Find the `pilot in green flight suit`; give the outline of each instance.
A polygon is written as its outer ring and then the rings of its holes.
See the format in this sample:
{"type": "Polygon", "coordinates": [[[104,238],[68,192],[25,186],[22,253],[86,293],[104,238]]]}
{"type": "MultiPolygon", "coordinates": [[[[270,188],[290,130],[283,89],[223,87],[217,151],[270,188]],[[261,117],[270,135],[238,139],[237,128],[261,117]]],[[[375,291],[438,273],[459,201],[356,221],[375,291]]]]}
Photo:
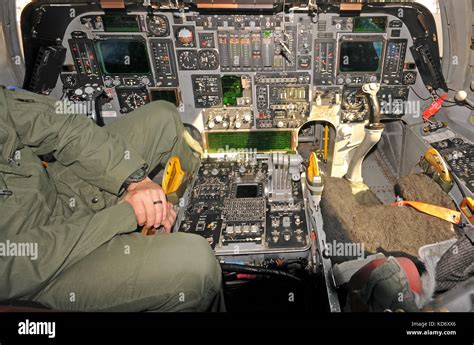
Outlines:
{"type": "Polygon", "coordinates": [[[199,158],[187,143],[184,133],[185,129],[174,106],[164,101],[150,103],[102,128],[83,115],[57,114],[54,99],[26,92],[12,92],[0,87],[0,249],[0,301],[15,300],[29,300],[38,302],[53,309],[65,311],[193,311],[222,310],[220,267],[206,240],[196,235],[179,233],[145,236],[136,231],[139,224],[149,228],[162,225],[168,232],[176,216],[160,187],[148,178],[143,179],[151,170],[164,165],[171,156],[178,155],[187,172],[197,167],[199,158]],[[9,247],[22,245],[37,246],[37,256],[20,256],[9,247]],[[56,161],[45,166],[37,156],[53,153],[56,161]]]}

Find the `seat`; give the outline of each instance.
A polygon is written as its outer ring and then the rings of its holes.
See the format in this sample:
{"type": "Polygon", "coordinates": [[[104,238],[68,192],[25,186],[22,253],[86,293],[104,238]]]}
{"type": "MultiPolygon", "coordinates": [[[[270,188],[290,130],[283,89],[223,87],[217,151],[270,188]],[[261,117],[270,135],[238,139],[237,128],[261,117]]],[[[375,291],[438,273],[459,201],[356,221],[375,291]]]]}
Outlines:
{"type": "MultiPolygon", "coordinates": [[[[321,209],[324,221],[324,230],[326,234],[328,243],[336,242],[349,243],[363,243],[366,255],[378,252],[397,253],[403,253],[416,257],[421,246],[446,240],[457,236],[451,223],[419,212],[409,207],[400,207],[382,204],[373,192],[369,190],[354,195],[349,182],[342,178],[334,178],[330,177],[325,179],[321,203],[321,209]]],[[[405,200],[424,202],[456,210],[454,203],[438,184],[425,174],[408,175],[399,180],[393,191],[405,200]]],[[[331,257],[333,264],[355,259],[355,257],[340,257],[331,257]]]]}

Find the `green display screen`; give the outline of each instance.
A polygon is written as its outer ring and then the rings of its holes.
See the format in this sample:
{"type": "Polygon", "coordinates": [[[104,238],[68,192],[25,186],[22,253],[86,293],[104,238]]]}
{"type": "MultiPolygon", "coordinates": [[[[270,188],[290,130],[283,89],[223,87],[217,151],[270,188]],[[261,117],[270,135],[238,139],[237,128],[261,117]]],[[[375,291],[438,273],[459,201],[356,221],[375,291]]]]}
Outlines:
{"type": "Polygon", "coordinates": [[[387,17],[355,17],[354,29],[353,32],[364,33],[381,33],[385,32],[386,28],[387,21],[387,17]]]}
{"type": "Polygon", "coordinates": [[[242,97],[243,93],[241,77],[239,76],[226,75],[221,78],[223,95],[223,104],[227,106],[237,106],[237,99],[242,97]]]}
{"type": "Polygon", "coordinates": [[[292,151],[292,131],[252,131],[254,132],[208,133],[208,151],[211,153],[230,153],[246,151],[255,151],[259,152],[272,151],[292,151]]]}
{"type": "Polygon", "coordinates": [[[341,43],[340,50],[340,57],[339,68],[340,72],[378,72],[381,68],[382,55],[384,42],[380,41],[364,42],[366,41],[346,41],[341,43]]]}
{"type": "Polygon", "coordinates": [[[179,104],[178,96],[177,91],[176,89],[168,89],[166,90],[150,90],[151,101],[155,101],[162,100],[170,102],[178,106],[179,104]]]}
{"type": "Polygon", "coordinates": [[[107,32],[139,32],[140,30],[137,16],[117,15],[104,15],[102,17],[104,25],[104,30],[107,32]]]}

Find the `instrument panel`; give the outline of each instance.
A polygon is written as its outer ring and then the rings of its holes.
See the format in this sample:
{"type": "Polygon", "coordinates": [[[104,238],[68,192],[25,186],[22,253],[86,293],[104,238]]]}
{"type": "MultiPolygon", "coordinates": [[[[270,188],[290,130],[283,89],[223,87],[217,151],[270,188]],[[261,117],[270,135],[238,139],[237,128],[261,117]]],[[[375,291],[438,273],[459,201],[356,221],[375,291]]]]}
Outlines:
{"type": "Polygon", "coordinates": [[[224,255],[268,253],[301,253],[308,250],[310,242],[310,229],[305,210],[306,208],[299,172],[301,161],[298,155],[273,154],[271,155],[249,155],[231,160],[208,158],[203,161],[193,185],[190,189],[189,202],[180,219],[178,227],[180,232],[195,233],[207,239],[217,255],[224,255]]]}
{"type": "Polygon", "coordinates": [[[418,72],[410,52],[411,38],[403,22],[394,16],[382,15],[343,17],[329,13],[322,13],[316,18],[308,13],[236,14],[211,14],[169,11],[141,12],[123,14],[87,13],[73,20],[66,31],[64,43],[69,48],[60,78],[64,94],[73,102],[94,102],[101,96],[99,115],[107,123],[151,101],[165,99],[177,105],[185,122],[191,123],[203,132],[237,130],[297,129],[309,120],[312,108],[319,105],[321,95],[329,95],[327,102],[341,106],[340,123],[362,122],[367,119],[368,109],[365,98],[355,97],[355,92],[363,83],[374,82],[381,83],[383,92],[379,93],[379,100],[391,105],[381,109],[384,117],[400,117],[404,115],[403,103],[408,99],[410,85],[416,84],[418,72]]]}
{"type": "Polygon", "coordinates": [[[461,138],[454,138],[450,139],[446,139],[432,144],[433,147],[438,150],[448,164],[452,172],[465,186],[470,192],[474,193],[474,145],[471,143],[466,141],[461,138]]]}

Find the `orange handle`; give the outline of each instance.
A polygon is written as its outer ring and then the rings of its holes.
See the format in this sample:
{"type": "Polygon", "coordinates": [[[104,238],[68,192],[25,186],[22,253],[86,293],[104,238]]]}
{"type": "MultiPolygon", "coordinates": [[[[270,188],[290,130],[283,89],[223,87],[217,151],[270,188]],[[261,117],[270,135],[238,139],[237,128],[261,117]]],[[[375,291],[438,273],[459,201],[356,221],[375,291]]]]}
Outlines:
{"type": "Polygon", "coordinates": [[[449,209],[433,205],[420,202],[412,201],[399,201],[392,204],[392,205],[397,206],[410,206],[423,213],[445,220],[454,224],[459,224],[461,221],[461,212],[456,211],[449,209]]]}

